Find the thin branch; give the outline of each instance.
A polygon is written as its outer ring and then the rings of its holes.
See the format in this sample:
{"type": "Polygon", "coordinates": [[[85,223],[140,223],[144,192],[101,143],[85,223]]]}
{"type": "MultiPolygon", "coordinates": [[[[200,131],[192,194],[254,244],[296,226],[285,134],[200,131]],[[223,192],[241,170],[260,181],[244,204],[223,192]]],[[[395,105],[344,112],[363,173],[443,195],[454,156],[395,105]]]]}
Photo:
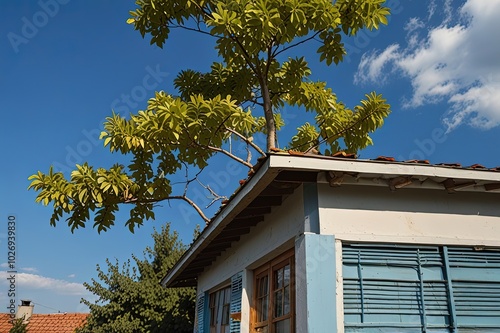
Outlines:
{"type": "Polygon", "coordinates": [[[179,25],[173,25],[169,27],[172,28],[177,28],[184,29],[190,31],[198,32],[203,34],[208,35],[215,38],[219,39],[224,38],[221,36],[213,35],[210,33],[206,31],[202,30],[199,27],[198,29],[185,26],[179,25]]]}
{"type": "Polygon", "coordinates": [[[210,220],[203,212],[201,208],[192,200],[185,195],[181,195],[183,196],[168,196],[163,198],[153,199],[142,199],[140,200],[136,198],[124,201],[123,203],[127,204],[148,203],[156,203],[167,200],[182,200],[186,202],[193,207],[204,221],[208,224],[210,220]]]}
{"type": "Polygon", "coordinates": [[[222,196],[218,194],[208,185],[203,184],[199,179],[197,179],[198,183],[204,188],[209,191],[212,196],[213,199],[212,200],[205,208],[209,208],[211,206],[216,202],[219,200],[226,200],[228,199],[227,196],[222,196]]]}
{"type": "Polygon", "coordinates": [[[251,140],[240,133],[230,128],[226,127],[225,129],[231,133],[237,136],[249,145],[254,148],[257,152],[263,156],[267,156],[266,155],[263,150],[252,141],[251,140]]]}
{"type": "Polygon", "coordinates": [[[252,154],[250,148],[249,150],[249,146],[248,143],[246,147],[247,153],[247,160],[245,160],[249,163],[251,162],[252,154]]]}
{"type": "Polygon", "coordinates": [[[243,54],[246,62],[252,70],[257,76],[261,76],[260,70],[258,66],[256,66],[251,62],[251,58],[247,51],[243,46],[240,40],[236,36],[232,35],[231,38],[232,40],[236,42],[243,54]]]}
{"type": "Polygon", "coordinates": [[[221,148],[212,146],[203,146],[206,148],[216,152],[219,152],[227,156],[244,165],[251,169],[253,168],[253,164],[249,163],[235,155],[230,153],[227,151],[221,148]]]}
{"type": "Polygon", "coordinates": [[[313,35],[296,43],[283,48],[280,51],[276,52],[273,53],[273,57],[277,57],[280,54],[290,49],[306,42],[313,39],[325,29],[322,29],[318,31],[313,35]]]}

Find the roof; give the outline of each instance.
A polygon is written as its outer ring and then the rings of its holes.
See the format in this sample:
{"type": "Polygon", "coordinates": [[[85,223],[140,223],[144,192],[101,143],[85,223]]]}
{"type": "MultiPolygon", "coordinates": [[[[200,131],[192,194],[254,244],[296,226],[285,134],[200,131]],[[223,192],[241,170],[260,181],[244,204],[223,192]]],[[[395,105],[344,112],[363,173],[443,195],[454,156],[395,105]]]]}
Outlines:
{"type": "Polygon", "coordinates": [[[477,164],[469,167],[463,167],[458,164],[438,164],[432,165],[427,161],[413,160],[415,161],[398,162],[389,157],[380,157],[374,160],[358,160],[353,155],[341,154],[334,156],[325,156],[288,152],[272,153],[258,162],[248,179],[240,182],[241,186],[221,208],[196,240],[163,279],[162,284],[169,287],[196,286],[198,275],[234,242],[249,232],[252,227],[264,220],[265,215],[270,213],[273,207],[281,205],[284,199],[303,183],[322,181],[327,182],[332,186],[352,185],[385,186],[394,192],[403,188],[420,188],[444,190],[451,194],[460,191],[476,191],[492,193],[500,190],[500,168],[489,169],[477,164]]]}
{"type": "MultiPolygon", "coordinates": [[[[74,333],[76,329],[82,326],[85,322],[89,314],[87,313],[57,313],[55,314],[34,314],[30,317],[27,328],[29,333],[74,333]]],[[[8,333],[12,327],[10,314],[2,313],[0,316],[0,333],[8,333]]]]}

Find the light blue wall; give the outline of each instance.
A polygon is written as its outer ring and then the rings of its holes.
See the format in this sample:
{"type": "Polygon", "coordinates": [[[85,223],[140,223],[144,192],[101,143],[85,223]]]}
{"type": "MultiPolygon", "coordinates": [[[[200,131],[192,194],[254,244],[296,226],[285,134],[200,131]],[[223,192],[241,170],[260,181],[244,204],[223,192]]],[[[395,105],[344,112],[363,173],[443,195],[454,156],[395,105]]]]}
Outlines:
{"type": "Polygon", "coordinates": [[[306,233],[297,237],[295,250],[296,262],[296,322],[297,332],[320,333],[337,331],[336,314],[336,304],[335,239],[333,235],[322,235],[310,233],[306,233]]]}

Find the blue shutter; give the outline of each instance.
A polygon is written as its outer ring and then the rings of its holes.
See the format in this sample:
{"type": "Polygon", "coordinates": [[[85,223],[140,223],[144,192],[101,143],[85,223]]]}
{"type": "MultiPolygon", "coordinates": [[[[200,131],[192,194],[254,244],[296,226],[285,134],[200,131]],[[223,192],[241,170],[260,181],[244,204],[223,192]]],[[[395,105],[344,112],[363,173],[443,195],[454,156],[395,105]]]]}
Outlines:
{"type": "Polygon", "coordinates": [[[345,332],[430,332],[434,331],[447,332],[449,313],[446,283],[443,272],[443,259],[438,247],[419,247],[387,245],[343,245],[344,311],[345,332]]]}
{"type": "Polygon", "coordinates": [[[367,244],[343,245],[344,309],[345,332],[451,332],[500,333],[500,251],[457,247],[446,247],[367,244]]]}
{"type": "MultiPolygon", "coordinates": [[[[242,289],[242,271],[232,276],[231,281],[231,289],[230,312],[232,314],[239,313],[241,314],[242,289]]],[[[230,323],[230,333],[240,333],[240,320],[234,320],[231,316],[230,323]]]]}
{"type": "Polygon", "coordinates": [[[198,297],[196,309],[197,310],[196,314],[195,329],[195,333],[203,333],[204,331],[204,322],[205,300],[204,294],[202,294],[198,297]]]}
{"type": "Polygon", "coordinates": [[[456,320],[458,329],[476,332],[500,332],[500,252],[496,251],[478,250],[467,248],[449,248],[448,252],[450,276],[452,283],[453,296],[455,302],[456,320]]]}

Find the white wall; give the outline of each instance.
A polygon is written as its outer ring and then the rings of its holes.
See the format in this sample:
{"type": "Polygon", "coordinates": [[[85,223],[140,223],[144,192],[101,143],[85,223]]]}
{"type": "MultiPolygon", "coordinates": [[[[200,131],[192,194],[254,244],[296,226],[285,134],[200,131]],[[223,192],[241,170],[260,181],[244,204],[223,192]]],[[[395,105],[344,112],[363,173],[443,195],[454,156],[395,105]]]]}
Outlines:
{"type": "Polygon", "coordinates": [[[249,298],[251,298],[253,280],[251,271],[288,249],[293,248],[296,237],[303,233],[304,216],[302,187],[298,187],[292,195],[285,200],[281,206],[273,208],[272,213],[251,230],[249,234],[245,235],[237,242],[233,243],[232,247],[226,251],[204,272],[199,276],[197,290],[198,294],[220,286],[224,282],[228,283],[231,276],[240,271],[247,270],[243,281],[242,314],[242,332],[248,331],[248,323],[250,312],[249,298]]]}
{"type": "Polygon", "coordinates": [[[387,187],[348,185],[333,188],[326,184],[318,184],[319,200],[320,229],[322,234],[333,234],[337,240],[435,244],[500,246],[500,194],[477,192],[459,192],[450,195],[444,190],[414,189],[401,189],[391,192],[387,187]]]}

